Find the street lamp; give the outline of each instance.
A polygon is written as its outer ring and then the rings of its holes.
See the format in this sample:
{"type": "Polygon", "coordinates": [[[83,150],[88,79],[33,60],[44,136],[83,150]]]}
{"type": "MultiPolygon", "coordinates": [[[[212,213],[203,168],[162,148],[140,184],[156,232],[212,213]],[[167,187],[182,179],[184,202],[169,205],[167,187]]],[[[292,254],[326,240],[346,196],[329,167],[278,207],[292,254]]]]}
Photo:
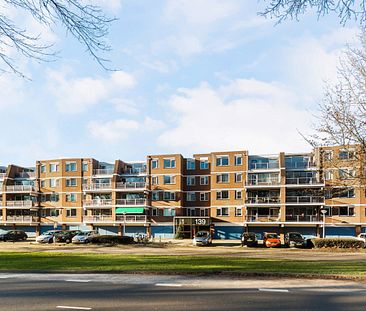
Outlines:
{"type": "Polygon", "coordinates": [[[323,217],[323,233],[322,237],[325,238],[325,216],[327,212],[327,210],[325,209],[321,209],[320,212],[322,213],[323,217]]]}
{"type": "Polygon", "coordinates": [[[126,234],[126,229],[125,231],[126,223],[126,212],[121,213],[123,214],[123,236],[127,235],[126,234]]]}

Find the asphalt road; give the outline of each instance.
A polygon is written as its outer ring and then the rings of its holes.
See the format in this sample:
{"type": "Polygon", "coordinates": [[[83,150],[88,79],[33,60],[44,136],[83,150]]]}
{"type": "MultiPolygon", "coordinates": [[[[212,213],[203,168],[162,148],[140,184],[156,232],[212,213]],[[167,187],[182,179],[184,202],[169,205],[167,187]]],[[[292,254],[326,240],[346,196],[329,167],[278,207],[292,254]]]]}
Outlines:
{"type": "Polygon", "coordinates": [[[0,310],[42,311],[47,310],[129,310],[133,311],[152,310],[166,311],[183,310],[290,310],[365,310],[366,302],[366,285],[349,282],[318,280],[235,280],[216,278],[139,275],[79,275],[57,274],[0,274],[0,310]]]}

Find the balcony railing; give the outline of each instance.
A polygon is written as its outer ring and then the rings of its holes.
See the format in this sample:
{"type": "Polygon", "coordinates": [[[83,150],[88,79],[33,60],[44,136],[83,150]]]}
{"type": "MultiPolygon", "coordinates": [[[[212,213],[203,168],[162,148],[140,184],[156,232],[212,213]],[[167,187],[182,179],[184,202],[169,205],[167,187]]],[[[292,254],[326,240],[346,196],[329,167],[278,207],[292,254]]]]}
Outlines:
{"type": "Polygon", "coordinates": [[[147,216],[145,215],[116,215],[116,220],[117,222],[130,223],[146,223],[147,221],[147,216]]]}
{"type": "Polygon", "coordinates": [[[308,215],[286,215],[286,221],[295,222],[317,222],[321,221],[319,217],[320,216],[308,215]]]}
{"type": "Polygon", "coordinates": [[[36,173],[34,172],[19,172],[21,173],[16,173],[15,176],[17,178],[34,178],[36,177],[36,173]]]}
{"type": "Polygon", "coordinates": [[[15,201],[6,201],[6,206],[9,207],[30,207],[34,206],[34,202],[30,200],[19,200],[15,201]]]}
{"type": "Polygon", "coordinates": [[[271,179],[255,180],[257,179],[248,180],[246,183],[247,186],[262,186],[275,185],[279,185],[280,183],[279,178],[269,178],[271,179]]]}
{"type": "Polygon", "coordinates": [[[93,175],[113,175],[114,171],[114,169],[94,169],[93,171],[93,175]]]}
{"type": "Polygon", "coordinates": [[[144,189],[146,187],[146,183],[142,182],[130,182],[122,183],[124,182],[120,182],[116,183],[116,189],[144,189]]]}
{"type": "Polygon", "coordinates": [[[112,184],[110,183],[95,183],[91,184],[84,184],[83,186],[83,190],[107,190],[112,189],[112,184]]]}
{"type": "Polygon", "coordinates": [[[280,198],[278,197],[249,197],[246,199],[246,203],[249,204],[279,204],[280,202],[280,198]]]}
{"type": "Polygon", "coordinates": [[[279,167],[279,163],[251,163],[250,165],[250,169],[253,170],[263,170],[274,169],[278,169],[279,167]]]}
{"type": "Polygon", "coordinates": [[[114,221],[114,218],[110,215],[95,215],[93,216],[84,216],[83,218],[84,222],[91,222],[96,223],[98,222],[103,223],[107,222],[109,223],[114,221]]]}
{"type": "Polygon", "coordinates": [[[305,203],[323,203],[324,201],[324,197],[322,196],[286,196],[286,203],[304,204],[305,203]]]}
{"type": "Polygon", "coordinates": [[[286,184],[297,185],[305,185],[320,184],[320,182],[314,177],[296,177],[298,178],[292,177],[294,178],[290,177],[292,178],[286,178],[286,184]]]}
{"type": "Polygon", "coordinates": [[[7,222],[11,222],[26,223],[38,222],[38,217],[32,216],[7,216],[6,219],[7,222]]]}
{"type": "Polygon", "coordinates": [[[34,186],[28,185],[13,185],[11,186],[6,186],[6,191],[9,192],[31,192],[35,191],[35,190],[34,186]]]}
{"type": "Polygon", "coordinates": [[[289,162],[285,163],[286,170],[287,169],[303,169],[312,168],[316,167],[316,164],[308,161],[302,161],[304,162],[299,161],[301,162],[289,162]]]}
{"type": "Polygon", "coordinates": [[[247,216],[246,219],[247,222],[276,222],[280,220],[279,217],[280,216],[266,215],[255,215],[253,216],[247,216]]]}
{"type": "Polygon", "coordinates": [[[140,199],[117,199],[116,201],[116,205],[133,205],[131,206],[140,205],[146,205],[146,199],[142,198],[140,199]]]}
{"type": "Polygon", "coordinates": [[[112,206],[112,200],[110,199],[92,199],[94,200],[89,200],[83,201],[83,205],[84,207],[95,206],[99,206],[97,207],[104,206],[112,206]]]}
{"type": "Polygon", "coordinates": [[[147,172],[147,169],[145,168],[141,168],[137,169],[127,169],[122,172],[122,174],[132,175],[135,174],[143,174],[147,172]]]}

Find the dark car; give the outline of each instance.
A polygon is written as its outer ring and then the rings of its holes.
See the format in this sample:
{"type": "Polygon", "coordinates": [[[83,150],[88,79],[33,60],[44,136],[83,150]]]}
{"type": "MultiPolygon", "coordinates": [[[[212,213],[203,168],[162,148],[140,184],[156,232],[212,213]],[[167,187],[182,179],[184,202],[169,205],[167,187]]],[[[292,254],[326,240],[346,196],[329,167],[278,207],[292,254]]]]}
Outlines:
{"type": "Polygon", "coordinates": [[[284,238],[285,246],[289,247],[293,246],[294,247],[304,247],[306,246],[306,242],[305,239],[300,233],[296,232],[290,232],[284,235],[286,236],[284,238]]]}
{"type": "Polygon", "coordinates": [[[241,237],[241,242],[242,246],[254,247],[258,246],[258,240],[256,234],[252,232],[247,232],[249,233],[243,233],[241,237]]]}
{"type": "Polygon", "coordinates": [[[18,230],[10,230],[8,231],[1,231],[0,234],[0,240],[5,241],[18,241],[23,240],[23,241],[27,240],[28,236],[27,235],[24,231],[18,230]]]}
{"type": "Polygon", "coordinates": [[[63,231],[55,233],[54,237],[55,241],[55,242],[66,243],[71,243],[73,237],[81,232],[80,230],[66,230],[68,231],[63,231]]]}

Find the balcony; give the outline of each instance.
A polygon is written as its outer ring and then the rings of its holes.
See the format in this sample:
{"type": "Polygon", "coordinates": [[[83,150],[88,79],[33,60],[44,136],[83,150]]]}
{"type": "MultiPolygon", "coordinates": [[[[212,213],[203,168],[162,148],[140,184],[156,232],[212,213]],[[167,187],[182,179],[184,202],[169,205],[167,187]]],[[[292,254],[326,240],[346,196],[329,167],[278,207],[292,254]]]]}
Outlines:
{"type": "Polygon", "coordinates": [[[29,200],[23,200],[9,201],[10,200],[6,201],[6,207],[24,208],[29,208],[34,206],[36,204],[33,201],[29,200]]]}
{"type": "Polygon", "coordinates": [[[6,192],[11,193],[24,193],[35,192],[35,187],[30,185],[14,185],[10,186],[6,186],[6,192]]]}
{"type": "Polygon", "coordinates": [[[146,183],[144,182],[128,182],[124,183],[122,182],[118,182],[120,183],[116,183],[116,190],[139,190],[143,191],[146,187],[146,183]]]}
{"type": "Polygon", "coordinates": [[[117,205],[128,206],[126,205],[133,206],[146,205],[147,203],[146,199],[142,198],[138,198],[140,199],[117,199],[116,201],[116,205],[117,205]]]}
{"type": "Polygon", "coordinates": [[[116,215],[116,222],[127,223],[146,223],[147,221],[147,216],[145,215],[116,215]]]}
{"type": "Polygon", "coordinates": [[[315,163],[307,161],[300,161],[296,162],[289,162],[285,163],[285,168],[288,169],[308,169],[315,168],[317,167],[315,163]]]}
{"type": "Polygon", "coordinates": [[[291,178],[286,178],[286,185],[308,185],[310,186],[314,185],[319,186],[323,186],[324,184],[318,181],[317,178],[313,177],[295,177],[291,178]]]}
{"type": "Polygon", "coordinates": [[[94,215],[90,216],[84,216],[83,219],[85,223],[112,223],[114,222],[114,218],[110,215],[94,215]]]}
{"type": "Polygon", "coordinates": [[[252,216],[247,216],[246,218],[246,222],[276,222],[280,221],[279,216],[271,215],[256,215],[252,216]]]}
{"type": "Polygon", "coordinates": [[[89,200],[83,201],[83,207],[111,207],[112,205],[112,200],[110,199],[92,199],[94,200],[89,200]]]}
{"type": "Polygon", "coordinates": [[[280,204],[280,198],[278,197],[259,197],[255,196],[257,197],[249,197],[246,199],[246,203],[249,204],[280,204]]]}
{"type": "Polygon", "coordinates": [[[324,197],[322,196],[287,196],[286,199],[286,203],[289,204],[289,203],[292,204],[323,204],[324,202],[324,197]]]}
{"type": "Polygon", "coordinates": [[[121,175],[135,175],[146,174],[147,172],[147,168],[142,168],[136,169],[137,168],[133,169],[127,169],[123,171],[121,175]]]}
{"type": "Polygon", "coordinates": [[[276,163],[251,163],[250,166],[250,170],[264,170],[279,169],[279,164],[278,162],[276,163]]]}
{"type": "MultiPolygon", "coordinates": [[[[32,223],[39,222],[39,221],[38,217],[34,216],[7,216],[5,222],[12,223],[32,223]]],[[[3,223],[5,221],[3,220],[2,220],[3,223]]],[[[4,219],[4,217],[2,218],[4,219]]]]}
{"type": "Polygon", "coordinates": [[[94,169],[93,171],[93,175],[113,175],[114,173],[114,169],[94,169]]]}
{"type": "Polygon", "coordinates": [[[94,183],[90,184],[84,184],[83,186],[83,190],[86,191],[112,191],[112,184],[110,183],[94,183]]]}
{"type": "Polygon", "coordinates": [[[291,222],[321,222],[319,216],[309,215],[286,215],[286,221],[291,222]]]}
{"type": "Polygon", "coordinates": [[[34,178],[36,177],[36,173],[34,172],[19,172],[21,173],[16,173],[15,176],[15,178],[34,178]]]}
{"type": "Polygon", "coordinates": [[[255,179],[249,180],[246,182],[246,186],[275,186],[280,185],[280,183],[279,178],[272,178],[268,179],[258,180],[255,179]]]}

